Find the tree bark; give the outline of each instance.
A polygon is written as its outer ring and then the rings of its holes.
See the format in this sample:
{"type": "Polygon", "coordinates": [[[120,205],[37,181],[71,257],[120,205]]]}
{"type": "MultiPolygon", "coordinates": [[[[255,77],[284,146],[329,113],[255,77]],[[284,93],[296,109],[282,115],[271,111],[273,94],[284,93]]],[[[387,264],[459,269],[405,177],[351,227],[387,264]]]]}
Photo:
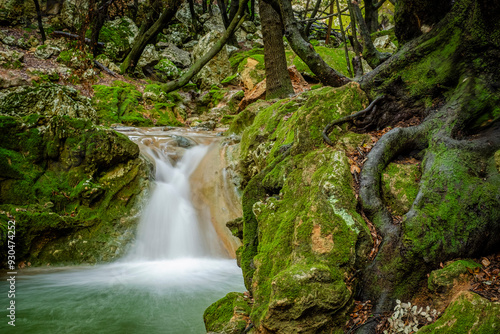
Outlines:
{"type": "Polygon", "coordinates": [[[162,13],[156,22],[143,34],[138,36],[131,50],[123,62],[120,68],[122,74],[128,71],[130,67],[134,68],[137,64],[143,51],[147,44],[151,43],[156,37],[161,30],[167,25],[174,16],[178,9],[182,3],[182,1],[172,0],[168,0],[162,13]]]}
{"type": "Polygon", "coordinates": [[[191,66],[187,72],[181,77],[175,80],[162,85],[162,89],[167,93],[178,89],[184,86],[210,61],[224,46],[230,37],[234,32],[243,22],[245,18],[243,15],[246,5],[247,7],[248,0],[239,0],[239,7],[238,11],[236,15],[220,40],[203,56],[195,63],[191,66]]]}
{"type": "Polygon", "coordinates": [[[329,66],[314,49],[314,47],[303,38],[300,31],[299,26],[293,15],[293,11],[289,0],[268,0],[267,2],[272,5],[275,10],[280,10],[285,29],[285,35],[293,50],[306,64],[323,84],[331,86],[338,87],[350,82],[350,80],[329,66]]]}
{"type": "Polygon", "coordinates": [[[196,14],[194,6],[194,0],[188,0],[190,13],[192,21],[192,24],[195,30],[198,31],[200,27],[197,14],[196,14]]]}
{"type": "MultiPolygon", "coordinates": [[[[347,41],[345,36],[345,32],[343,27],[342,18],[340,14],[340,9],[339,0],[336,0],[337,10],[339,14],[339,20],[342,37],[344,41],[344,47],[346,62],[348,70],[349,76],[352,77],[352,73],[350,63],[348,50],[347,45],[347,41]]],[[[333,2],[332,4],[332,13],[333,11],[333,2]]]]}
{"type": "MultiPolygon", "coordinates": [[[[311,18],[317,17],[316,16],[317,14],[322,1],[321,0],[317,0],[314,8],[311,14],[311,18]]],[[[306,26],[304,30],[304,33],[305,35],[307,39],[310,33],[310,29],[314,21],[309,21],[306,26]]]]}
{"type": "Polygon", "coordinates": [[[378,19],[378,11],[380,7],[384,4],[386,0],[381,0],[377,1],[373,0],[364,0],[365,16],[365,21],[368,29],[370,33],[372,33],[378,31],[379,26],[378,19]]]}
{"type": "Polygon", "coordinates": [[[90,45],[91,51],[94,57],[97,57],[99,48],[98,41],[99,34],[107,18],[108,12],[109,7],[114,0],[104,0],[95,5],[98,6],[97,10],[94,10],[94,15],[91,25],[91,32],[90,45]]]}
{"type": "Polygon", "coordinates": [[[262,0],[260,0],[259,5],[262,27],[262,31],[264,42],[264,55],[266,75],[266,99],[283,98],[293,94],[294,90],[290,78],[287,68],[287,64],[283,40],[283,27],[281,22],[279,13],[276,12],[271,5],[262,0]]]}
{"type": "Polygon", "coordinates": [[[382,53],[377,50],[373,44],[368,28],[364,20],[360,9],[357,3],[352,2],[352,8],[356,17],[356,21],[358,24],[364,43],[363,56],[371,67],[375,68],[388,59],[392,54],[386,53],[382,53]]]}
{"type": "Polygon", "coordinates": [[[42,22],[42,14],[40,8],[40,6],[38,0],[34,0],[35,8],[36,8],[38,25],[42,40],[42,44],[44,44],[46,39],[46,37],[42,22]]]}

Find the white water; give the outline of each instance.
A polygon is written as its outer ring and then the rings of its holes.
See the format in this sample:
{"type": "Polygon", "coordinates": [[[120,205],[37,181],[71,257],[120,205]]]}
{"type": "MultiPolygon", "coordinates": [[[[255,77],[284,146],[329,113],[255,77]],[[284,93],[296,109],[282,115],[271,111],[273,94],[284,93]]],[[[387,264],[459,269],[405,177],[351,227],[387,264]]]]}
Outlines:
{"type": "MultiPolygon", "coordinates": [[[[187,151],[179,163],[174,167],[158,148],[150,148],[148,153],[156,159],[156,182],[151,198],[138,227],[137,240],[127,256],[114,263],[89,267],[72,267],[48,269],[39,268],[23,271],[17,276],[16,309],[16,327],[7,326],[4,320],[0,325],[1,333],[163,333],[174,334],[205,333],[202,315],[207,307],[230,291],[244,291],[243,278],[235,260],[225,257],[225,252],[210,223],[199,220],[197,213],[192,204],[189,177],[206,153],[207,147],[197,146],[187,151]]],[[[0,288],[7,292],[7,286],[2,281],[0,288]]]]}
{"type": "Polygon", "coordinates": [[[174,168],[168,159],[159,149],[149,148],[149,155],[155,158],[156,172],[156,185],[150,200],[139,225],[136,243],[126,260],[146,260],[175,259],[185,257],[193,257],[220,256],[224,253],[213,227],[210,222],[200,222],[191,200],[189,177],[196,168],[208,150],[208,146],[197,146],[187,151],[174,168]]]}

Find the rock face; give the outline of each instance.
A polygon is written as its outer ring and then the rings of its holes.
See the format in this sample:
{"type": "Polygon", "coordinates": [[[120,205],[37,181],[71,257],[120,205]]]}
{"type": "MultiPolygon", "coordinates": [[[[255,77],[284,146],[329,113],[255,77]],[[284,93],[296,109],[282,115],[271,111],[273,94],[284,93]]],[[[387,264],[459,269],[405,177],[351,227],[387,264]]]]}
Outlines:
{"type": "Polygon", "coordinates": [[[356,202],[349,162],[341,138],[347,135],[353,138],[359,136],[359,144],[363,136],[335,129],[332,135],[338,139],[339,144],[333,148],[326,147],[322,140],[321,131],[331,121],[366,107],[369,101],[357,84],[352,83],[340,88],[327,87],[304,93],[298,97],[282,100],[258,112],[251,126],[243,132],[240,148],[240,172],[244,189],[242,200],[243,206],[243,246],[238,252],[246,286],[254,298],[250,319],[259,332],[286,333],[315,333],[343,325],[355,291],[349,280],[361,267],[373,244],[368,227],[356,210],[356,202]]]}
{"type": "Polygon", "coordinates": [[[127,242],[133,238],[133,228],[136,222],[137,206],[147,185],[146,165],[139,156],[139,148],[125,136],[94,125],[95,112],[86,99],[65,88],[50,85],[42,88],[13,89],[1,99],[0,120],[0,221],[3,225],[8,219],[16,221],[16,258],[37,265],[108,261],[124,253],[127,242]]]}
{"type": "Polygon", "coordinates": [[[191,64],[191,60],[190,53],[181,49],[180,49],[174,45],[170,44],[161,52],[161,57],[169,60],[178,67],[181,68],[188,68],[191,64]]]}
{"type": "MultiPolygon", "coordinates": [[[[226,48],[222,48],[222,50],[213,58],[209,61],[197,75],[195,80],[199,81],[202,90],[218,84],[224,79],[232,74],[231,64],[230,64],[226,48]]],[[[200,39],[199,43],[194,47],[193,54],[194,63],[205,54],[221,37],[221,33],[214,31],[212,31],[200,39]]]]}
{"type": "Polygon", "coordinates": [[[85,118],[96,122],[97,116],[95,111],[92,107],[89,99],[81,95],[73,88],[52,84],[44,84],[37,87],[26,86],[0,91],[0,114],[21,117],[33,114],[38,114],[48,116],[66,116],[76,118],[85,118]]]}

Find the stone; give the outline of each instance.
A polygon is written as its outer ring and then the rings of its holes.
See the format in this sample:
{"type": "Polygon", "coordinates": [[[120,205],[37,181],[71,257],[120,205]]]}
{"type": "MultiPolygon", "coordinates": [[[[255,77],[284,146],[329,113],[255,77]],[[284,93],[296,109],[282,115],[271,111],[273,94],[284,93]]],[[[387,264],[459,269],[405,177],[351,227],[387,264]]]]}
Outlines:
{"type": "MultiPolygon", "coordinates": [[[[227,51],[224,47],[220,52],[208,62],[196,76],[194,80],[198,82],[201,89],[208,89],[213,85],[217,85],[224,79],[232,74],[232,70],[227,51]]],[[[221,37],[222,33],[211,31],[207,35],[203,36],[193,50],[193,60],[195,62],[205,54],[221,37]]]]}
{"type": "Polygon", "coordinates": [[[241,29],[247,33],[252,34],[256,33],[257,32],[257,28],[253,21],[244,21],[241,26],[241,29]]]}
{"type": "Polygon", "coordinates": [[[242,43],[246,41],[247,39],[247,34],[244,30],[240,29],[238,29],[234,34],[238,43],[242,43]]]}
{"type": "Polygon", "coordinates": [[[19,74],[11,71],[4,71],[0,70],[0,89],[3,89],[12,87],[28,85],[29,83],[28,81],[19,74]]]}
{"type": "Polygon", "coordinates": [[[175,24],[170,24],[165,30],[164,28],[164,33],[161,37],[161,41],[176,45],[177,46],[182,48],[183,44],[191,40],[194,36],[192,29],[189,29],[190,25],[186,25],[182,23],[177,23],[175,24]]]}
{"type": "Polygon", "coordinates": [[[16,40],[13,36],[7,35],[9,36],[4,37],[2,40],[3,43],[10,46],[17,46],[16,40]]]}
{"type": "Polygon", "coordinates": [[[34,56],[40,59],[47,59],[51,57],[52,56],[56,56],[56,57],[60,54],[61,50],[58,48],[53,46],[47,45],[40,45],[42,46],[38,46],[36,50],[34,56]]]}
{"type": "Polygon", "coordinates": [[[410,209],[418,193],[419,187],[419,181],[421,176],[420,165],[418,164],[402,164],[390,163],[384,170],[382,174],[382,195],[384,200],[394,213],[401,216],[407,213],[410,209]]]}
{"type": "Polygon", "coordinates": [[[161,58],[165,58],[169,60],[176,66],[179,68],[188,68],[191,64],[191,57],[190,53],[179,48],[172,44],[168,44],[166,48],[162,51],[160,56],[161,58]]]}
{"type": "Polygon", "coordinates": [[[13,50],[7,49],[3,51],[0,51],[0,64],[2,65],[6,65],[9,67],[13,67],[17,66],[24,61],[24,53],[13,50]]]}
{"type": "Polygon", "coordinates": [[[259,65],[259,61],[251,57],[248,57],[240,74],[241,80],[245,89],[248,90],[252,90],[256,84],[262,81],[265,77],[265,70],[261,69],[259,65]]]}
{"type": "Polygon", "coordinates": [[[469,275],[468,269],[480,268],[481,265],[471,260],[458,260],[447,264],[444,268],[432,271],[428,278],[428,287],[430,291],[442,293],[451,288],[455,284],[467,281],[468,279],[467,275],[469,275]]]}
{"type": "Polygon", "coordinates": [[[137,66],[140,68],[151,64],[159,61],[160,59],[160,55],[152,44],[148,44],[145,48],[138,62],[137,66]]]}
{"type": "Polygon", "coordinates": [[[497,333],[500,326],[500,303],[491,302],[475,293],[468,291],[462,291],[456,296],[437,321],[432,324],[423,327],[418,330],[418,334],[444,334],[467,333],[497,333]]]}
{"type": "Polygon", "coordinates": [[[263,39],[259,38],[257,39],[255,39],[252,43],[252,48],[263,48],[264,46],[264,44],[263,39]]]}
{"type": "Polygon", "coordinates": [[[223,33],[225,32],[225,28],[222,19],[221,15],[212,15],[208,20],[204,22],[203,27],[203,31],[206,35],[207,34],[211,32],[216,32],[223,33]]]}
{"type": "Polygon", "coordinates": [[[165,80],[172,80],[178,78],[180,74],[180,72],[173,62],[167,59],[161,59],[154,67],[154,69],[160,72],[162,72],[158,74],[165,80]]]}
{"type": "Polygon", "coordinates": [[[230,57],[236,52],[240,50],[239,48],[231,45],[226,44],[225,46],[228,53],[229,58],[230,57]]]}
{"type": "Polygon", "coordinates": [[[126,51],[132,46],[139,32],[139,30],[135,23],[128,17],[124,16],[125,17],[118,17],[111,21],[106,22],[100,32],[100,40],[105,43],[105,54],[114,60],[123,56],[126,51]]]}
{"type": "Polygon", "coordinates": [[[386,36],[377,37],[373,43],[376,48],[379,49],[391,50],[392,51],[396,50],[397,48],[394,44],[390,39],[389,35],[384,35],[386,36]]]}
{"type": "Polygon", "coordinates": [[[5,0],[2,0],[0,3],[0,22],[8,22],[12,26],[30,23],[31,21],[36,19],[36,12],[35,7],[33,1],[5,0]]]}
{"type": "Polygon", "coordinates": [[[95,77],[97,73],[96,72],[93,68],[89,68],[84,72],[82,76],[84,80],[89,80],[95,77]]]}
{"type": "Polygon", "coordinates": [[[36,87],[28,86],[7,89],[0,92],[0,114],[20,117],[32,114],[37,114],[49,116],[67,116],[75,118],[82,118],[97,121],[97,113],[91,105],[90,99],[81,95],[73,88],[49,83],[45,83],[36,87]]]}
{"type": "Polygon", "coordinates": [[[80,28],[85,18],[81,13],[87,13],[88,9],[89,2],[85,1],[73,0],[67,0],[63,2],[63,3],[60,15],[59,16],[59,21],[64,27],[69,29],[80,28]]]}

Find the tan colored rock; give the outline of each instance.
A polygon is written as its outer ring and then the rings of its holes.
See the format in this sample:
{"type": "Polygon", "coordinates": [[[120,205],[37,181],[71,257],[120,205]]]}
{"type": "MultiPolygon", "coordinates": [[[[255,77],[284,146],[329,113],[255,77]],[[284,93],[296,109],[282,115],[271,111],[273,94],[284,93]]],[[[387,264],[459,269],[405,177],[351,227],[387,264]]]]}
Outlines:
{"type": "Polygon", "coordinates": [[[265,76],[265,71],[263,70],[257,69],[258,61],[250,57],[246,61],[245,67],[241,73],[241,79],[246,90],[252,90],[265,76]]]}

